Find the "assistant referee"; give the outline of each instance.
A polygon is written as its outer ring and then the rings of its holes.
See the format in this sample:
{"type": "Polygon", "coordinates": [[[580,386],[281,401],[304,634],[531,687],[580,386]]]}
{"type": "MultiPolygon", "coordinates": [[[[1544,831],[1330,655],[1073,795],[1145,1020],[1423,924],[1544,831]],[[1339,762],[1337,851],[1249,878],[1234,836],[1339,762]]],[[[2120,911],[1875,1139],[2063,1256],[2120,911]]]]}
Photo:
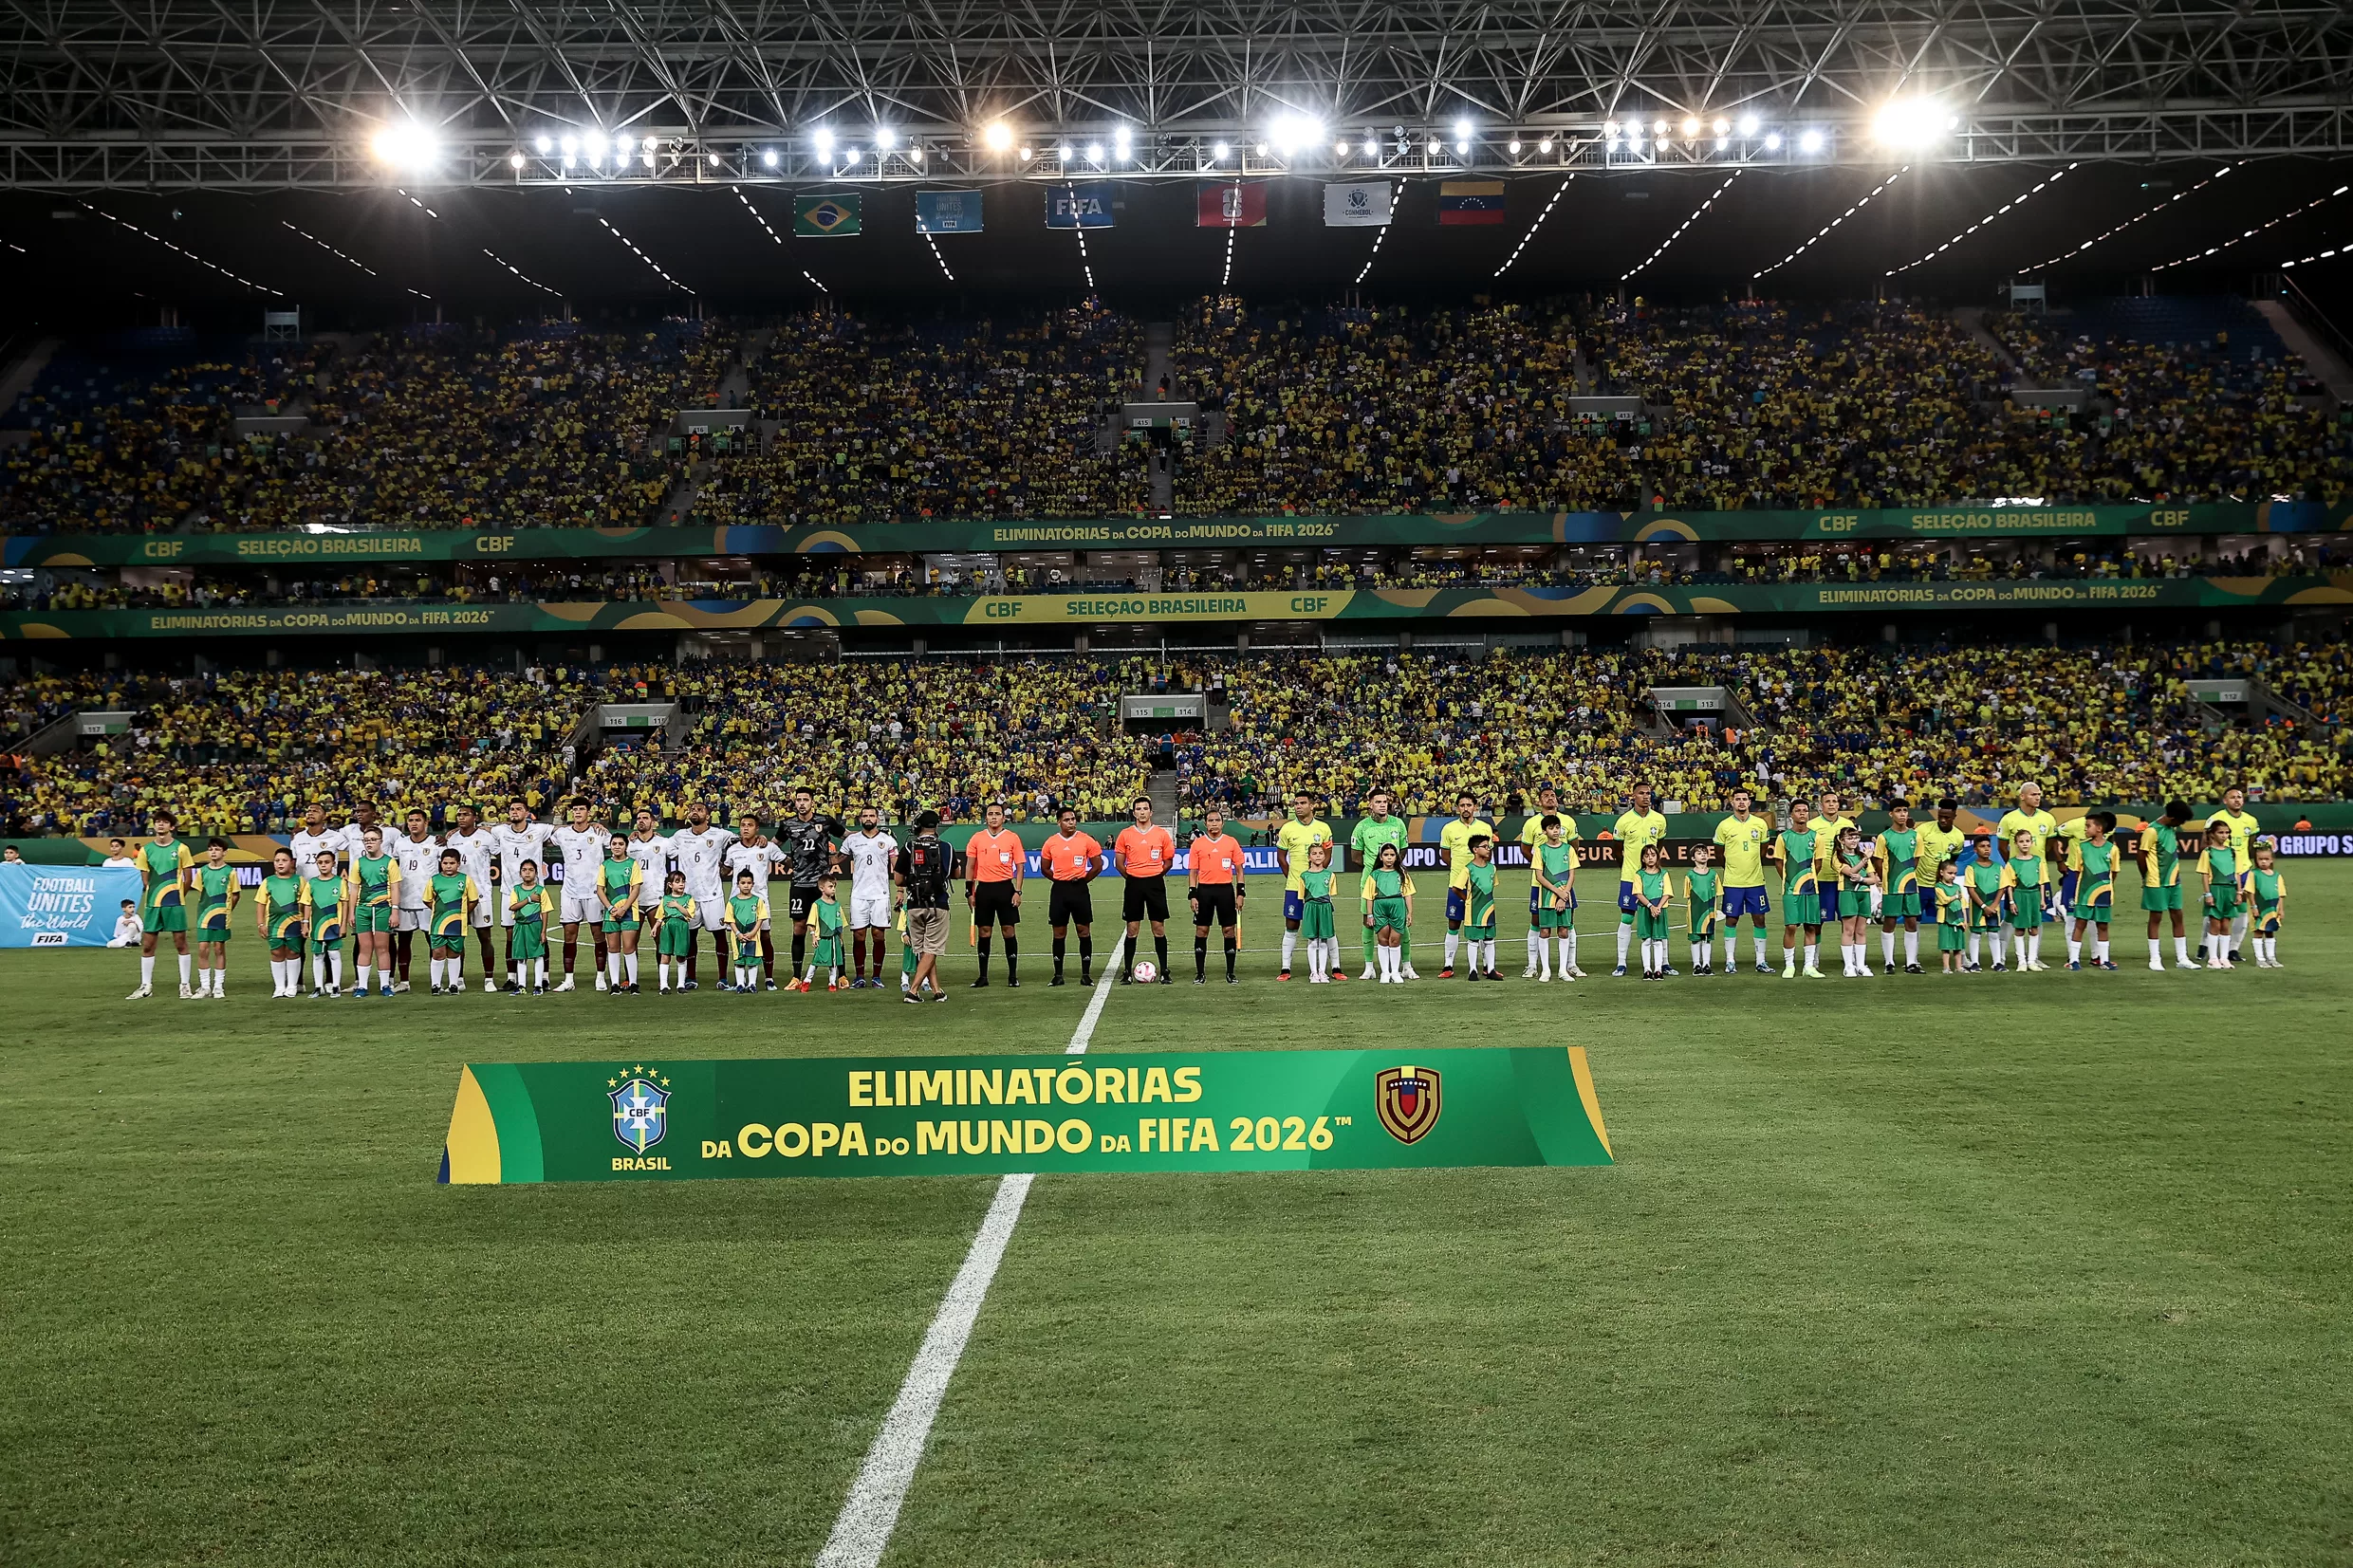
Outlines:
{"type": "Polygon", "coordinates": [[[1078,830],[1076,810],[1065,805],[1057,813],[1057,832],[1047,838],[1041,851],[1042,865],[1050,885],[1048,917],[1052,937],[1053,974],[1049,986],[1064,986],[1066,933],[1070,924],[1076,924],[1079,933],[1082,984],[1092,984],[1091,882],[1102,868],[1102,847],[1091,836],[1078,830]]]}
{"type": "Polygon", "coordinates": [[[965,890],[976,934],[978,975],[971,984],[973,988],[988,987],[992,927],[1004,939],[1008,987],[1019,987],[1017,931],[1021,885],[1026,870],[1026,850],[1017,833],[1006,827],[1004,803],[991,801],[985,808],[983,828],[973,834],[965,848],[965,890]]]}
{"type": "Polygon", "coordinates": [[[1203,831],[1195,837],[1189,848],[1188,893],[1195,919],[1195,985],[1206,984],[1208,934],[1213,920],[1221,928],[1227,984],[1234,984],[1238,944],[1237,923],[1243,894],[1243,854],[1239,842],[1225,832],[1222,812],[1214,805],[1205,810],[1203,831]]]}

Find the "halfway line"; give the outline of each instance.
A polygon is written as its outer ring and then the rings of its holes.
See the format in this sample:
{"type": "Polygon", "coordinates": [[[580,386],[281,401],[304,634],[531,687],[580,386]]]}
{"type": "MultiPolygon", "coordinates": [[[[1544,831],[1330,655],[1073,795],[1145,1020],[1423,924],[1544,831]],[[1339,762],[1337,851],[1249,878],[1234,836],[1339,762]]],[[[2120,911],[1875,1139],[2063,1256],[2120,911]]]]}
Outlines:
{"type": "MultiPolygon", "coordinates": [[[[928,1441],[928,1434],[1021,1213],[1034,1175],[1020,1172],[1004,1176],[976,1235],[854,1481],[827,1541],[816,1559],[816,1568],[876,1568],[884,1553],[928,1441]]],[[[1123,934],[1115,941],[1090,1001],[1065,1050],[1068,1055],[1084,1054],[1116,981],[1125,939],[1123,934]]]]}

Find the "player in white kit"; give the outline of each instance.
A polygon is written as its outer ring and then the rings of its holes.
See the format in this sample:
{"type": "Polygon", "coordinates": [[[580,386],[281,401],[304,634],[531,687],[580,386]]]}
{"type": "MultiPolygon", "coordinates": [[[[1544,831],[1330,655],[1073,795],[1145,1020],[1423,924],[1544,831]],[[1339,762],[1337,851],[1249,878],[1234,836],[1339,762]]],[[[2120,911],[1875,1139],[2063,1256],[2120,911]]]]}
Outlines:
{"type": "Polygon", "coordinates": [[[579,925],[589,922],[595,954],[595,988],[601,992],[607,988],[605,938],[602,928],[603,909],[599,888],[599,869],[611,836],[610,827],[593,821],[589,803],[576,800],[568,809],[568,822],[552,830],[548,839],[563,857],[560,909],[563,931],[564,978],[554,988],[559,992],[574,990],[579,925]]]}
{"type": "Polygon", "coordinates": [[[669,836],[659,833],[653,812],[641,807],[637,813],[632,830],[627,840],[628,853],[639,869],[639,914],[641,927],[658,907],[671,862],[669,836]]]}
{"type": "Polygon", "coordinates": [[[445,847],[457,851],[463,873],[473,880],[480,895],[472,906],[472,918],[481,959],[484,991],[494,993],[498,990],[491,931],[495,917],[494,907],[500,900],[491,876],[498,843],[492,832],[480,825],[478,812],[472,804],[455,807],[456,829],[445,835],[445,847]]]}
{"type": "Polygon", "coordinates": [[[840,852],[849,870],[851,888],[846,924],[851,928],[855,964],[851,988],[881,988],[891,916],[892,873],[899,846],[894,836],[880,827],[878,812],[871,806],[860,810],[857,828],[843,839],[840,852]],[[869,940],[873,950],[874,968],[870,978],[866,972],[869,940]]]}
{"type": "MultiPolygon", "coordinates": [[[[750,871],[761,896],[766,897],[776,867],[786,859],[783,847],[761,834],[759,817],[748,812],[740,817],[733,841],[725,854],[725,888],[735,889],[740,873],[750,871]]],[[[775,990],[773,942],[769,920],[762,919],[760,944],[766,990],[775,990]]]]}
{"type": "MultiPolygon", "coordinates": [[[[687,894],[694,898],[703,930],[713,934],[716,960],[722,976],[728,972],[727,898],[723,890],[725,854],[735,839],[729,830],[711,824],[709,806],[694,801],[683,808],[688,826],[670,836],[671,858],[676,869],[684,874],[687,894]]],[[[696,950],[690,949],[685,987],[695,989],[696,950]]]]}
{"type": "MultiPolygon", "coordinates": [[[[527,802],[518,797],[510,802],[506,821],[490,830],[498,854],[502,890],[513,890],[521,883],[521,869],[527,861],[544,866],[547,858],[547,846],[553,830],[549,825],[535,821],[527,802]]],[[[511,899],[503,895],[498,898],[500,926],[512,927],[511,899]]],[[[528,983],[528,977],[518,978],[514,965],[510,961],[510,985],[522,986],[528,983]]]]}
{"type": "Polygon", "coordinates": [[[431,836],[427,813],[415,807],[406,813],[397,850],[387,846],[399,867],[398,904],[395,912],[394,958],[399,975],[395,989],[403,993],[409,989],[408,976],[416,935],[428,927],[430,878],[437,873],[441,845],[431,836]]]}

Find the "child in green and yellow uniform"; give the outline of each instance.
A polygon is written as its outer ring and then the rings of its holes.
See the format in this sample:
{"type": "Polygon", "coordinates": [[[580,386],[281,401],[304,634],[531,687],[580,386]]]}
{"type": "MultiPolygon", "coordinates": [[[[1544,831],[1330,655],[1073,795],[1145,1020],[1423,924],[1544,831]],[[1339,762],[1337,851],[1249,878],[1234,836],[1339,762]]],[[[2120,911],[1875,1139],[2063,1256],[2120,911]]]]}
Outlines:
{"type": "Polygon", "coordinates": [[[605,857],[599,866],[597,890],[602,911],[601,924],[606,955],[608,993],[639,995],[638,950],[640,930],[638,917],[638,906],[642,887],[643,868],[629,853],[629,839],[625,834],[614,833],[608,839],[605,857]]]}
{"type": "Polygon", "coordinates": [[[1405,932],[1410,929],[1413,883],[1401,869],[1401,849],[1393,842],[1379,846],[1375,859],[1364,875],[1361,888],[1366,928],[1373,932],[1381,984],[1404,984],[1401,950],[1405,932]]]}
{"type": "Polygon", "coordinates": [[[733,986],[721,987],[748,994],[759,991],[762,973],[761,930],[770,917],[768,901],[757,890],[754,875],[748,869],[737,874],[734,893],[726,902],[726,926],[732,949],[733,986]]]}
{"type": "Polygon", "coordinates": [[[1671,920],[1666,909],[1673,886],[1660,859],[1660,845],[1653,842],[1642,845],[1640,863],[1628,878],[1635,906],[1632,916],[1640,957],[1642,980],[1662,980],[1667,965],[1671,920]]]}
{"type": "Polygon", "coordinates": [[[837,898],[838,882],[833,876],[822,876],[819,882],[820,895],[812,911],[815,937],[804,975],[799,979],[798,989],[805,993],[812,989],[815,973],[822,968],[828,972],[827,991],[832,992],[843,988],[841,976],[843,915],[837,898]]]}
{"type": "Polygon", "coordinates": [[[2203,911],[2206,923],[2209,970],[2232,968],[2232,925],[2241,912],[2239,886],[2240,862],[2232,846],[2231,828],[2219,821],[2208,824],[2205,849],[2199,857],[2197,869],[2204,880],[2203,911]]]}
{"type": "Polygon", "coordinates": [[[2254,866],[2249,883],[2251,903],[2250,937],[2258,968],[2283,968],[2278,959],[2276,947],[2287,894],[2283,874],[2276,867],[2274,847],[2270,840],[2258,840],[2253,851],[2254,866]]]}
{"type": "Polygon", "coordinates": [[[281,847],[273,852],[270,871],[256,893],[257,932],[268,947],[273,984],[272,999],[294,997],[300,995],[301,957],[305,942],[305,891],[303,878],[296,874],[292,850],[281,847]]]}
{"type": "Polygon", "coordinates": [[[348,886],[338,866],[335,851],[323,849],[316,857],[314,874],[306,878],[303,893],[313,976],[313,997],[340,997],[343,968],[343,941],[348,922],[348,886]]]}
{"type": "MultiPolygon", "coordinates": [[[[1714,935],[1721,918],[1719,896],[1721,875],[1713,865],[1714,844],[1702,843],[1694,848],[1692,868],[1686,878],[1686,897],[1688,908],[1688,936],[1694,976],[1713,974],[1714,935]]],[[[1723,973],[1735,973],[1736,923],[1725,925],[1726,958],[1723,973]]]]}
{"type": "Polygon", "coordinates": [[[652,913],[656,928],[658,989],[666,993],[672,989],[671,973],[674,962],[677,969],[679,990],[686,988],[686,966],[694,951],[700,916],[695,900],[686,893],[684,873],[672,870],[665,878],[665,893],[652,913]]]}
{"type": "Polygon", "coordinates": [[[1890,825],[1876,839],[1884,972],[1895,973],[1895,937],[1899,921],[1903,926],[1905,957],[1903,973],[1921,973],[1918,962],[1919,920],[1923,913],[1934,917],[1934,895],[1923,889],[1920,879],[1920,833],[1912,823],[1909,802],[1899,800],[1889,802],[1890,825]]]}
{"type": "MultiPolygon", "coordinates": [[[[1541,819],[1542,839],[1531,853],[1531,880],[1539,897],[1533,917],[1538,931],[1557,941],[1560,978],[1567,983],[1583,973],[1576,966],[1575,896],[1574,884],[1580,856],[1567,839],[1568,821],[1555,812],[1541,819]]],[[[1554,973],[1549,950],[1555,944],[1539,939],[1539,982],[1548,982],[1554,973]]]]}
{"type": "Polygon", "coordinates": [[[1934,899],[1937,927],[1936,937],[1942,973],[1958,973],[1963,961],[1966,937],[1968,894],[1960,882],[1957,858],[1939,862],[1936,880],[1928,891],[1934,899]]]}
{"type": "Polygon", "coordinates": [[[1970,929],[1967,968],[1973,970],[1979,967],[1980,938],[1991,944],[1992,972],[2004,972],[2006,931],[2002,912],[2008,883],[2007,871],[1995,854],[1992,836],[1981,833],[1974,840],[1966,875],[1970,929]]]}
{"type": "Polygon", "coordinates": [[[180,967],[179,997],[192,1000],[192,959],[188,943],[187,909],[188,876],[195,858],[186,843],[176,839],[176,817],[167,809],[152,813],[153,840],[141,844],[134,858],[141,877],[140,920],[140,982],[129,999],[140,999],[152,995],[152,979],[159,935],[169,933],[173,937],[180,967]]]}
{"type": "Polygon", "coordinates": [[[1493,863],[1494,838],[1485,834],[1473,834],[1467,841],[1469,859],[1455,874],[1460,876],[1463,914],[1459,932],[1467,948],[1468,981],[1497,981],[1502,978],[1495,966],[1495,870],[1493,863]]]}
{"type": "Polygon", "coordinates": [[[2031,832],[2021,828],[2014,837],[2005,870],[2004,885],[2010,895],[2011,923],[2017,947],[2015,968],[2019,973],[2046,968],[2039,958],[2041,930],[2045,922],[2045,878],[2047,862],[2031,832]]]}
{"type": "Polygon", "coordinates": [[[1851,823],[1839,828],[1831,858],[1837,877],[1843,976],[1847,978],[1866,978],[1872,975],[1867,966],[1867,930],[1873,891],[1877,888],[1880,875],[1861,839],[1860,830],[1851,823]]]}
{"type": "Polygon", "coordinates": [[[557,903],[549,887],[539,880],[539,861],[527,858],[521,862],[516,885],[508,895],[510,921],[508,939],[509,995],[522,995],[528,983],[532,995],[547,995],[547,924],[557,916],[557,903]]]}
{"type": "Polygon", "coordinates": [[[355,937],[356,985],[351,995],[356,999],[367,996],[371,968],[381,966],[381,996],[396,994],[391,957],[394,913],[398,904],[399,870],[397,860],[384,852],[382,829],[371,825],[363,831],[361,851],[352,857],[349,870],[351,920],[355,937]]]}
{"type": "Polygon", "coordinates": [[[218,836],[209,839],[206,861],[189,874],[195,903],[196,997],[225,998],[226,948],[232,933],[232,913],[240,895],[235,870],[227,863],[228,841],[218,836]]]}
{"type": "Polygon", "coordinates": [[[426,891],[432,994],[460,994],[464,988],[463,959],[472,906],[479,901],[482,893],[472,877],[462,871],[462,857],[456,849],[445,849],[438,858],[436,873],[429,878],[426,891]]]}
{"type": "Polygon", "coordinates": [[[1304,868],[1294,873],[1300,879],[1301,911],[1298,932],[1306,945],[1311,984],[1328,984],[1338,966],[1331,845],[1328,839],[1308,843],[1304,868]]]}
{"type": "Polygon", "coordinates": [[[2180,885],[2183,864],[2181,829],[2191,821],[2192,813],[2186,802],[2169,801],[2159,821],[2143,826],[2138,837],[2137,848],[2141,880],[2140,907],[2147,914],[2150,969],[2161,972],[2164,968],[2160,945],[2162,923],[2170,913],[2177,968],[2186,969],[2198,968],[2189,953],[2183,896],[2180,885]]]}
{"type": "Polygon", "coordinates": [[[2087,929],[2094,929],[2093,967],[2113,971],[2117,967],[2110,959],[2110,917],[2116,876],[2117,848],[2111,838],[2116,821],[2112,813],[2095,812],[2084,818],[2085,836],[2069,839],[2066,865],[2074,883],[2073,923],[2067,938],[2069,970],[2081,968],[2083,945],[2087,929]]]}
{"type": "Polygon", "coordinates": [[[1782,867],[1785,875],[1783,948],[1785,960],[1781,975],[1785,980],[1798,977],[1800,930],[1804,931],[1804,976],[1809,978],[1823,978],[1817,965],[1821,903],[1816,864],[1821,846],[1818,833],[1810,827],[1811,808],[1805,801],[1795,800],[1790,804],[1790,826],[1776,833],[1770,855],[1782,867]]]}

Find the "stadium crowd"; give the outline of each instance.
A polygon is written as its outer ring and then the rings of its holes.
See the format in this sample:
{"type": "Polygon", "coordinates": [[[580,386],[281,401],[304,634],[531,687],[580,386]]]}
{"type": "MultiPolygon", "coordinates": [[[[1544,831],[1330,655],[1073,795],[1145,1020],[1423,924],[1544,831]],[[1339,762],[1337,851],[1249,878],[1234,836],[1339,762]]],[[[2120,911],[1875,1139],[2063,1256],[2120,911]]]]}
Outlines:
{"type": "Polygon", "coordinates": [[[2211,800],[2239,782],[2259,801],[2323,801],[2353,797],[2353,760],[2344,732],[2279,720],[2215,727],[2180,682],[2218,674],[2252,675],[2326,722],[2353,709],[2353,656],[2345,644],[2208,643],[2094,651],[2048,647],[1722,649],[1362,655],[1280,654],[1158,660],[1075,656],[1004,662],[714,663],[581,669],[222,673],[198,676],[43,675],[0,685],[0,707],[21,735],[81,707],[135,711],[128,733],[0,770],[0,824],[18,834],[137,832],[152,805],[172,803],[189,832],[283,832],[314,798],[339,813],[366,801],[388,812],[420,804],[439,826],[457,804],[521,797],[542,813],[572,793],[673,822],[697,798],[724,821],[742,809],[772,812],[797,783],[843,808],[871,802],[896,822],[928,807],[961,821],[1001,798],[1016,821],[1046,821],[1065,803],[1091,821],[1118,818],[1165,757],[1188,814],[1214,802],[1240,819],[1277,816],[1285,796],[1305,790],[1350,816],[1377,785],[1392,789],[1405,814],[1440,814],[1466,789],[1497,811],[1524,810],[1539,784],[1556,784],[1573,811],[1615,811],[1634,780],[1649,782],[1669,810],[1720,810],[1737,783],[1799,796],[1833,787],[1870,799],[1953,793],[1972,804],[2006,804],[2023,780],[2039,779],[2057,802],[2211,800]],[[620,745],[581,756],[572,736],[595,703],[676,700],[686,724],[683,746],[620,745]],[[1185,735],[1130,736],[1117,721],[1120,694],[1157,689],[1206,690],[1230,723],[1185,735]],[[1739,709],[1721,730],[1667,729],[1645,707],[1650,685],[1724,684],[1739,709]]]}

